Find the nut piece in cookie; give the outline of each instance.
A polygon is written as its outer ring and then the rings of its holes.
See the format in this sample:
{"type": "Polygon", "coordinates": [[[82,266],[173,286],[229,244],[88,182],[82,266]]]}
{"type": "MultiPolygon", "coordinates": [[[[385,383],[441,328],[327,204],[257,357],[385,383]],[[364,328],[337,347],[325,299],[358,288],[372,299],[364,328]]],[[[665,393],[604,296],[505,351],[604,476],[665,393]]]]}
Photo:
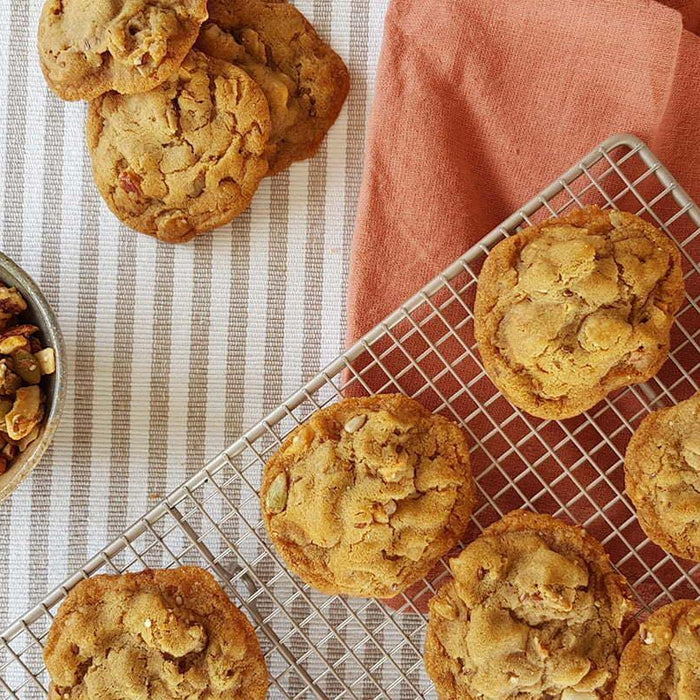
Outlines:
{"type": "Polygon", "coordinates": [[[266,465],[261,492],[262,513],[272,540],[290,568],[308,583],[327,594],[385,598],[395,596],[426,575],[440,557],[453,548],[466,531],[474,503],[474,496],[467,440],[462,430],[453,422],[430,413],[416,401],[401,395],[381,395],[373,397],[345,399],[314,414],[309,421],[293,432],[266,465]]]}
{"type": "Polygon", "coordinates": [[[111,92],[90,104],[87,132],[95,179],[100,192],[115,215],[130,227],[168,242],[183,242],[198,234],[228,223],[247,208],[268,167],[264,155],[270,127],[268,105],[258,85],[242,69],[192,50],[176,74],[161,86],[147,93],[126,96],[111,92]]]}
{"type": "Polygon", "coordinates": [[[700,698],[700,677],[697,672],[700,667],[700,601],[681,600],[664,606],[654,612],[640,627],[637,634],[629,641],[621,657],[619,674],[613,696],[614,700],[657,700],[661,698],[672,698],[680,700],[700,698]]]}
{"type": "Polygon", "coordinates": [[[442,587],[430,602],[430,614],[425,651],[425,665],[442,700],[468,700],[479,698],[498,698],[584,700],[610,698],[617,673],[619,656],[624,645],[623,630],[632,607],[626,581],[615,573],[602,546],[583,530],[546,515],[515,510],[487,529],[450,563],[454,579],[442,587]]]}
{"type": "Polygon", "coordinates": [[[161,84],[175,72],[195,42],[201,25],[207,17],[206,0],[46,0],[40,20],[38,44],[42,69],[49,87],[65,100],[92,99],[111,90],[126,94],[147,91],[161,84]]]}
{"type": "Polygon", "coordinates": [[[575,416],[590,408],[615,389],[648,380],[658,371],[668,355],[671,325],[684,297],[680,252],[668,236],[636,215],[590,207],[528,228],[499,243],[489,255],[480,274],[475,307],[475,333],[484,365],[493,382],[513,404],[537,417],[560,419],[575,416]]]}
{"type": "Polygon", "coordinates": [[[270,105],[272,132],[267,153],[271,175],[282,171],[294,162],[313,156],[341,110],[349,89],[349,76],[343,61],[320,37],[303,15],[291,3],[265,0],[209,0],[209,20],[203,27],[197,43],[197,48],[217,58],[229,61],[246,70],[261,87],[270,105]]]}
{"type": "Polygon", "coordinates": [[[668,552],[700,562],[700,393],[688,399],[675,406],[654,412],[644,419],[630,441],[625,455],[625,470],[626,490],[636,508],[639,521],[647,536],[668,552]]]}
{"type": "Polygon", "coordinates": [[[49,633],[43,656],[52,681],[49,697],[53,700],[69,697],[88,700],[102,698],[147,698],[154,700],[208,698],[219,700],[263,700],[267,693],[268,677],[263,655],[251,624],[231,601],[209,573],[196,566],[169,570],[151,570],[118,576],[98,576],[79,583],[64,600],[49,633]]]}

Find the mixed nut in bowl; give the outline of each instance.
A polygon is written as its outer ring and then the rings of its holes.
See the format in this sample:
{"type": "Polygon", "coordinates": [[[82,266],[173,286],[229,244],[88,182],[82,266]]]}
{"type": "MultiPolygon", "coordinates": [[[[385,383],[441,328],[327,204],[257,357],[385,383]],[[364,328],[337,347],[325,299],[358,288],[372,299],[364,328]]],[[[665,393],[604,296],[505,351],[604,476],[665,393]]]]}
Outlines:
{"type": "Polygon", "coordinates": [[[63,347],[61,334],[56,317],[36,283],[12,260],[0,252],[0,500],[6,498],[32,471],[50,443],[58,423],[65,393],[63,378],[63,347]]]}

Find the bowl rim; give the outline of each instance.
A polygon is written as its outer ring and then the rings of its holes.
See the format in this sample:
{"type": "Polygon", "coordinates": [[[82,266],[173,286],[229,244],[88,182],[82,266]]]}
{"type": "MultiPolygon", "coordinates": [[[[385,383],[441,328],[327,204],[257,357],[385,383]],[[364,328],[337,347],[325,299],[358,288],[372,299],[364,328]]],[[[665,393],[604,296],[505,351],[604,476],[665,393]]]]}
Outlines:
{"type": "Polygon", "coordinates": [[[56,366],[53,389],[42,432],[39,437],[24,454],[22,462],[9,468],[5,482],[0,488],[0,503],[9,497],[31,473],[39,462],[51,443],[61,418],[65,402],[66,386],[64,376],[65,348],[63,336],[56,314],[39,286],[29,274],[5,253],[0,252],[0,281],[4,282],[1,275],[5,270],[20,283],[20,289],[27,302],[44,321],[46,327],[41,329],[45,347],[53,347],[55,354],[56,366]]]}

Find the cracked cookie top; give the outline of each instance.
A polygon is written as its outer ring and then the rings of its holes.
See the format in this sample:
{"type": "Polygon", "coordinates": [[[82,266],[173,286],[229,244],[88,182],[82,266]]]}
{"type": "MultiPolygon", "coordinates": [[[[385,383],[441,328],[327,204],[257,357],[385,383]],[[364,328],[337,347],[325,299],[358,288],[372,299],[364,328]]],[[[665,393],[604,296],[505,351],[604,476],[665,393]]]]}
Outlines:
{"type": "Polygon", "coordinates": [[[313,156],[341,110],[349,89],[349,76],[343,61],[319,36],[313,27],[293,5],[286,2],[258,0],[209,0],[209,20],[203,27],[197,43],[197,48],[217,58],[232,62],[247,71],[263,89],[270,106],[272,131],[267,154],[271,175],[279,172],[295,162],[313,156]]]}
{"type": "Polygon", "coordinates": [[[683,600],[662,607],[652,614],[640,627],[639,631],[626,646],[621,658],[619,674],[614,694],[614,700],[657,700],[663,698],[682,700],[692,700],[700,697],[700,677],[697,672],[700,667],[700,602],[683,600]]]}
{"type": "Polygon", "coordinates": [[[645,381],[656,373],[667,357],[671,324],[684,296],[680,255],[674,243],[658,229],[633,214],[590,207],[526,229],[499,243],[490,253],[480,274],[475,309],[475,332],[484,365],[493,382],[511,402],[535,416],[559,419],[581,414],[617,388],[645,381]]]}
{"type": "Polygon", "coordinates": [[[665,549],[679,556],[700,561],[700,393],[675,406],[654,412],[644,419],[630,441],[625,458],[626,490],[635,505],[641,526],[651,539],[665,549]]]}
{"type": "Polygon", "coordinates": [[[46,0],[39,24],[39,50],[42,67],[47,83],[61,97],[68,100],[93,99],[111,90],[126,94],[150,90],[163,82],[175,72],[196,40],[200,27],[207,17],[206,0],[46,0]]]}
{"type": "Polygon", "coordinates": [[[49,697],[53,700],[68,698],[72,700],[133,700],[148,698],[152,700],[202,699],[233,700],[237,698],[264,700],[269,682],[265,662],[253,628],[208,572],[196,567],[183,567],[170,570],[151,570],[118,576],[98,576],[79,583],[69,594],[61,606],[49,633],[44,653],[45,662],[52,681],[49,697]]]}
{"type": "Polygon", "coordinates": [[[393,597],[426,575],[433,565],[456,544],[467,528],[474,501],[468,446],[464,432],[453,422],[429,412],[417,402],[402,395],[380,395],[375,397],[346,399],[319,411],[290,435],[266,466],[261,493],[263,514],[270,536],[292,571],[324,593],[383,598],[393,597]]]}
{"type": "Polygon", "coordinates": [[[106,94],[91,103],[87,123],[88,144],[92,157],[95,180],[102,195],[116,216],[132,228],[170,242],[183,242],[198,234],[226,224],[247,208],[268,167],[264,155],[270,127],[267,103],[258,85],[240,68],[192,49],[174,76],[151,92],[134,95],[106,94]]]}
{"type": "Polygon", "coordinates": [[[623,627],[631,610],[627,582],[615,573],[601,545],[584,531],[546,515],[515,510],[487,529],[450,563],[454,579],[442,587],[431,601],[424,662],[442,700],[512,699],[591,700],[610,698],[623,645],[623,627]]]}

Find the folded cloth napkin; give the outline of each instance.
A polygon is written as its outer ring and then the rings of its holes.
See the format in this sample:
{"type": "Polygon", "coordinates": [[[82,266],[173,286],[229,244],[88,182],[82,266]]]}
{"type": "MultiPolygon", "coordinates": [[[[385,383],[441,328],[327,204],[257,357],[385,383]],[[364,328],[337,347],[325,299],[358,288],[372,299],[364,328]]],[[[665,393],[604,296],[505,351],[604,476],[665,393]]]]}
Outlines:
{"type": "Polygon", "coordinates": [[[700,0],[523,0],[519,2],[443,0],[392,0],[387,16],[353,249],[349,296],[349,340],[356,340],[578,158],[615,132],[634,132],[648,142],[692,196],[700,197],[700,35],[700,0]]]}
{"type": "MultiPolygon", "coordinates": [[[[513,3],[500,0],[392,0],[387,16],[353,250],[349,298],[349,341],[356,340],[580,157],[615,132],[633,132],[645,139],[691,194],[700,197],[700,35],[700,0],[522,0],[513,3]]],[[[528,491],[534,493],[546,485],[550,492],[535,502],[535,508],[553,511],[567,501],[569,513],[601,539],[611,539],[608,518],[629,524],[624,536],[606,542],[614,559],[628,561],[623,570],[634,581],[640,576],[628,549],[644,539],[624,503],[615,498],[604,516],[593,519],[593,502],[609,501],[613,493],[580,450],[589,453],[619,493],[624,482],[618,456],[624,451],[616,412],[608,410],[600,419],[605,431],[617,436],[614,449],[600,449],[601,432],[581,428],[580,418],[566,422],[578,439],[560,442],[556,459],[544,459],[541,439],[530,439],[517,450],[473,451],[472,460],[476,474],[492,467],[494,461],[513,478],[528,464],[536,464],[528,491]],[[578,487],[562,476],[562,464],[575,471],[578,487]],[[588,494],[569,502],[582,486],[588,494]]],[[[468,426],[474,435],[494,435],[493,427],[511,414],[505,402],[489,403],[489,417],[475,413],[468,426]]],[[[494,470],[486,487],[502,512],[524,505],[516,489],[501,490],[503,480],[494,470]]],[[[537,436],[553,445],[565,437],[556,423],[538,425],[537,436]]],[[[628,394],[614,408],[629,416],[640,416],[644,409],[628,394]]],[[[364,378],[380,388],[387,378],[377,367],[364,378]]],[[[419,608],[426,606],[421,584],[408,594],[419,608]]],[[[650,579],[640,587],[651,601],[658,593],[650,579]]],[[[498,517],[484,503],[480,523],[498,517]]],[[[410,391],[410,373],[396,386],[410,391]]],[[[517,432],[519,420],[509,424],[517,432]]],[[[454,386],[443,388],[451,396],[454,386]]]]}

